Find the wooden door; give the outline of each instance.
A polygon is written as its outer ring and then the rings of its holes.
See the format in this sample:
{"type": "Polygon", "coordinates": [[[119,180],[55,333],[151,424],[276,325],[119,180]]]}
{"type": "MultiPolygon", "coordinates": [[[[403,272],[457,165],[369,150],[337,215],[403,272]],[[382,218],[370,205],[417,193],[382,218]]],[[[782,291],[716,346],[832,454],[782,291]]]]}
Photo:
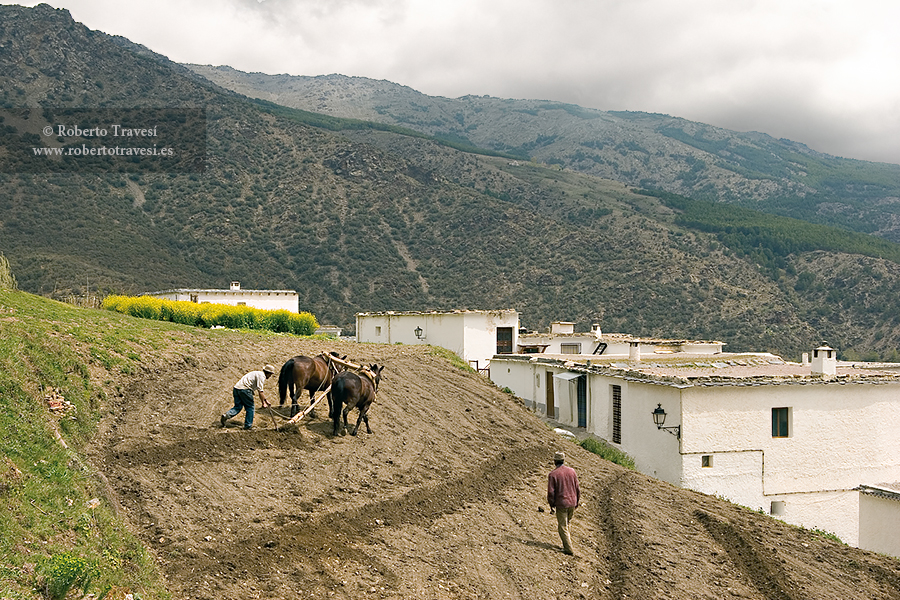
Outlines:
{"type": "Polygon", "coordinates": [[[547,417],[554,419],[556,418],[554,388],[554,382],[553,373],[549,371],[545,371],[546,381],[545,387],[546,405],[546,413],[547,417]]]}
{"type": "Polygon", "coordinates": [[[513,351],[512,345],[513,337],[513,331],[512,327],[497,327],[497,347],[496,354],[511,354],[513,351]]]}
{"type": "Polygon", "coordinates": [[[582,375],[577,378],[577,401],[578,423],[578,427],[583,428],[587,428],[587,381],[585,375],[582,375]]]}

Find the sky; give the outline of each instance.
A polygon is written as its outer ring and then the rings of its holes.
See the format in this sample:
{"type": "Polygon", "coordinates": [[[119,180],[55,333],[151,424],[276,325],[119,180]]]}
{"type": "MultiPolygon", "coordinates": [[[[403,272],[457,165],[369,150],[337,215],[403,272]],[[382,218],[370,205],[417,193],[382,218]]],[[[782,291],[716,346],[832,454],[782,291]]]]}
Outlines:
{"type": "Polygon", "coordinates": [[[334,73],[392,81],[432,96],[488,95],[503,98],[555,100],[603,110],[625,110],[661,113],[739,131],[757,131],[803,143],[818,151],[838,156],[900,164],[900,3],[895,0],[112,0],[47,0],[46,4],[69,10],[74,18],[90,28],[125,37],[177,62],[230,66],[241,71],[314,76],[334,73]]]}

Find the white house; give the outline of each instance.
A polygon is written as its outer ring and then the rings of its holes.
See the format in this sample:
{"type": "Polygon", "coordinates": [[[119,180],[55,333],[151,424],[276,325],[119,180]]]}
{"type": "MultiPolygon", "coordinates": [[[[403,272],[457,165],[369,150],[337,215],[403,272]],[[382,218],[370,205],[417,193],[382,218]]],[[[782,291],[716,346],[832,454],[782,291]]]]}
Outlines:
{"type": "Polygon", "coordinates": [[[356,314],[356,332],[358,342],[418,344],[429,344],[447,349],[455,353],[476,369],[487,368],[492,356],[512,353],[517,344],[519,316],[515,309],[499,310],[461,310],[444,312],[438,311],[381,312],[356,314]]]}
{"type": "Polygon", "coordinates": [[[549,332],[534,332],[520,333],[518,337],[518,352],[530,354],[537,353],[549,354],[615,356],[633,356],[648,352],[657,354],[670,353],[689,353],[712,354],[721,352],[725,343],[717,341],[701,341],[635,337],[627,334],[603,334],[598,324],[593,324],[590,332],[578,333],[574,332],[574,323],[557,321],[550,324],[549,332]]]}
{"type": "Polygon", "coordinates": [[[219,289],[173,289],[147,293],[146,295],[171,300],[199,303],[212,303],[236,306],[243,305],[266,310],[276,310],[283,309],[295,313],[299,313],[299,297],[297,292],[293,290],[257,290],[241,289],[240,282],[232,281],[229,290],[219,289]]]}
{"type": "Polygon", "coordinates": [[[900,485],[882,482],[900,482],[900,373],[883,365],[837,363],[833,348],[816,348],[812,362],[792,363],[770,354],[640,352],[637,356],[615,355],[558,356],[527,354],[492,357],[491,378],[498,386],[510,388],[529,405],[569,426],[582,427],[634,457],[638,470],[673,484],[722,497],[796,525],[833,532],[848,544],[900,556],[900,485]]]}

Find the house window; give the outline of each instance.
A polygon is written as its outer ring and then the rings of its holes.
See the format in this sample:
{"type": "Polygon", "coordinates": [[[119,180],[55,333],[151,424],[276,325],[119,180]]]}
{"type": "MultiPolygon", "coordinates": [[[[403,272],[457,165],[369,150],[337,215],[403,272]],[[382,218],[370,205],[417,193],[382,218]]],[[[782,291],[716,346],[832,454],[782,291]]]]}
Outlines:
{"type": "Polygon", "coordinates": [[[713,462],[712,455],[701,455],[701,468],[710,468],[713,466],[713,462]]]}
{"type": "Polygon", "coordinates": [[[240,302],[237,302],[237,306],[246,306],[246,302],[242,301],[238,301],[240,302]]]}
{"type": "Polygon", "coordinates": [[[375,335],[377,336],[381,336],[381,326],[376,326],[375,329],[375,335]]]}
{"type": "Polygon", "coordinates": [[[613,443],[620,444],[621,442],[621,386],[617,385],[612,386],[612,439],[613,443]]]}
{"type": "Polygon", "coordinates": [[[774,516],[779,516],[784,515],[785,511],[785,501],[772,501],[770,507],[770,514],[774,516]]]}
{"type": "Polygon", "coordinates": [[[772,437],[784,438],[789,437],[789,426],[790,408],[772,408],[772,437]]]}
{"type": "Polygon", "coordinates": [[[581,350],[581,343],[561,343],[561,354],[580,354],[581,350]]]}

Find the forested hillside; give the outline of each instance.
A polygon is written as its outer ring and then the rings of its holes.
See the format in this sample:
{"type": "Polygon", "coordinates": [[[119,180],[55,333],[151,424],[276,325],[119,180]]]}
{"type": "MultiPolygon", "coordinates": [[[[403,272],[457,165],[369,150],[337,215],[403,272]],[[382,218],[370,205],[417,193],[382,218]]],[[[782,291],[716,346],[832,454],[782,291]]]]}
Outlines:
{"type": "Polygon", "coordinates": [[[615,180],[638,187],[663,190],[701,200],[733,203],[771,213],[878,235],[896,242],[900,241],[900,165],[867,162],[826,155],[799,143],[754,132],[736,132],[667,115],[622,111],[604,111],[537,99],[505,99],[472,95],[454,99],[428,96],[403,85],[364,78],[333,75],[315,77],[245,73],[226,67],[188,65],[191,69],[218,84],[248,96],[334,116],[369,120],[405,127],[456,143],[471,145],[615,180]]]}
{"type": "Polygon", "coordinates": [[[894,356],[900,344],[900,271],[895,244],[795,221],[774,223],[760,213],[742,213],[740,223],[700,223],[693,200],[655,193],[554,165],[457,149],[462,145],[383,125],[344,120],[252,101],[217,86],[149,51],[74,23],[66,10],[0,6],[0,104],[11,112],[31,108],[28,119],[6,119],[0,134],[0,251],[8,258],[22,290],[58,297],[86,291],[131,293],[175,287],[222,287],[238,279],[244,288],[297,289],[301,309],[352,331],[356,311],[516,308],[525,327],[537,329],[559,319],[577,322],[580,330],[598,321],[605,330],[666,337],[722,339],[733,350],[771,350],[795,359],[825,339],[847,356],[894,356]],[[206,125],[204,169],[173,172],[136,166],[84,169],[76,162],[57,172],[20,172],[29,147],[42,140],[39,126],[64,117],[66,108],[135,108],[203,109],[206,125]],[[802,246],[778,244],[783,236],[804,241],[802,246]]]}

